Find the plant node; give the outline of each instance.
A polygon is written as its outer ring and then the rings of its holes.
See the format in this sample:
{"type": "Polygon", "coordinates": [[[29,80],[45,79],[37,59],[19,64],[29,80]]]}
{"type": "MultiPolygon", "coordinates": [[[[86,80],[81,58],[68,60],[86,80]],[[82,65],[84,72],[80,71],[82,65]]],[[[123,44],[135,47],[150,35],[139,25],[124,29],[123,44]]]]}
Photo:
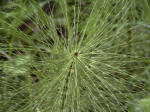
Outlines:
{"type": "Polygon", "coordinates": [[[74,57],[78,57],[78,52],[75,52],[74,55],[74,57]]]}

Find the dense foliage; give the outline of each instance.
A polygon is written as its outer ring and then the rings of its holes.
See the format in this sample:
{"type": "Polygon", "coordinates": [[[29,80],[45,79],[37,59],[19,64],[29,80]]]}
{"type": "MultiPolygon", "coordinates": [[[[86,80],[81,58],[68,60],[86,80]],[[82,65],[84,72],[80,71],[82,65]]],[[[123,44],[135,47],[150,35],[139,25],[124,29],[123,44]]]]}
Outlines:
{"type": "Polygon", "coordinates": [[[0,112],[139,112],[149,112],[150,103],[150,98],[149,94],[150,90],[150,21],[150,4],[148,0],[43,0],[15,0],[7,2],[8,1],[1,2],[0,17],[0,112]]]}

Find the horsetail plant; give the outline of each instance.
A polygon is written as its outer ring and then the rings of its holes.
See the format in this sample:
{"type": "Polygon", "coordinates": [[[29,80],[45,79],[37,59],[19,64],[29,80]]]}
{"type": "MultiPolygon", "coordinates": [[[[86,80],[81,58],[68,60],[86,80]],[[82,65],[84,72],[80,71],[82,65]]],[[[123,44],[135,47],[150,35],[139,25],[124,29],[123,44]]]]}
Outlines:
{"type": "Polygon", "coordinates": [[[2,76],[0,78],[0,110],[3,112],[127,112],[129,108],[129,104],[136,99],[141,98],[148,94],[149,88],[149,77],[144,73],[145,68],[149,66],[149,58],[150,56],[148,52],[143,52],[143,47],[137,48],[138,45],[144,44],[148,46],[149,44],[142,40],[141,36],[147,39],[149,34],[146,31],[147,27],[142,24],[146,23],[142,19],[143,13],[139,14],[137,8],[136,0],[54,0],[38,3],[34,0],[28,1],[19,0],[10,2],[1,12],[0,25],[0,54],[3,60],[0,61],[1,72],[2,76]],[[138,49],[139,52],[135,51],[138,49]],[[47,8],[42,8],[44,6],[47,8]]]}

